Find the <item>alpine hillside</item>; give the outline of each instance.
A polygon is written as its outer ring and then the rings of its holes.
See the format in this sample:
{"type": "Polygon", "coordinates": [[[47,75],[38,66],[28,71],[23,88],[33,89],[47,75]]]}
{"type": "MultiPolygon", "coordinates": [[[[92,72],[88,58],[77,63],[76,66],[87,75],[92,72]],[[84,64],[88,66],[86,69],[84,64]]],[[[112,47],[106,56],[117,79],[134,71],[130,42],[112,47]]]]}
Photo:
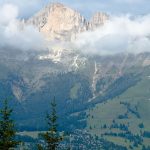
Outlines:
{"type": "MultiPolygon", "coordinates": [[[[39,51],[29,50],[31,51],[24,51],[11,47],[8,48],[4,47],[0,49],[0,101],[6,98],[10,99],[10,103],[13,108],[14,112],[13,116],[16,121],[17,127],[20,131],[44,131],[46,128],[44,117],[49,109],[49,104],[55,95],[57,106],[57,110],[59,118],[59,130],[71,133],[78,129],[77,133],[83,131],[80,135],[75,138],[80,139],[81,144],[85,145],[85,149],[98,149],[94,143],[90,148],[85,143],[86,139],[81,135],[92,136],[93,140],[101,138],[100,143],[103,143],[103,149],[108,149],[106,142],[110,144],[113,148],[120,149],[134,149],[140,150],[144,146],[148,147],[150,142],[150,113],[149,109],[150,103],[150,52],[134,53],[119,53],[112,55],[86,55],[77,49],[63,46],[63,44],[67,44],[71,45],[74,40],[76,40],[77,36],[85,32],[91,32],[105,25],[111,16],[105,13],[100,12],[96,12],[91,19],[88,20],[77,11],[59,3],[51,3],[33,16],[25,20],[20,22],[22,28],[28,25],[34,26],[42,35],[48,44],[47,49],[39,51]]],[[[31,136],[34,139],[38,138],[31,136]]]]}

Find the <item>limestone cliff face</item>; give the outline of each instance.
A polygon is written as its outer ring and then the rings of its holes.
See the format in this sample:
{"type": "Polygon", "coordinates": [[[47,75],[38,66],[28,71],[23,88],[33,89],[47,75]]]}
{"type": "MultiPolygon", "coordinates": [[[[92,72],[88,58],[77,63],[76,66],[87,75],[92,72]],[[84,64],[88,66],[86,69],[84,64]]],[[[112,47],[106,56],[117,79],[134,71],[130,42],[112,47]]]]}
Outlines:
{"type": "Polygon", "coordinates": [[[107,15],[102,13],[96,13],[89,23],[81,14],[74,10],[59,3],[53,3],[55,4],[51,4],[46,7],[41,11],[27,21],[28,24],[32,24],[38,28],[41,33],[49,40],[53,40],[68,41],[75,39],[77,34],[78,34],[85,31],[93,29],[98,26],[104,24],[104,23],[108,18],[108,16],[107,15]]]}
{"type": "Polygon", "coordinates": [[[109,18],[109,17],[106,13],[98,12],[92,17],[92,18],[89,24],[89,28],[92,29],[94,29],[102,25],[104,25],[104,24],[109,18]]]}
{"type": "Polygon", "coordinates": [[[66,41],[74,39],[77,33],[81,32],[86,30],[86,26],[87,27],[85,18],[80,15],[81,14],[61,4],[57,4],[52,4],[48,6],[32,18],[27,22],[30,23],[38,27],[39,31],[43,33],[45,37],[49,40],[57,40],[66,41]]]}

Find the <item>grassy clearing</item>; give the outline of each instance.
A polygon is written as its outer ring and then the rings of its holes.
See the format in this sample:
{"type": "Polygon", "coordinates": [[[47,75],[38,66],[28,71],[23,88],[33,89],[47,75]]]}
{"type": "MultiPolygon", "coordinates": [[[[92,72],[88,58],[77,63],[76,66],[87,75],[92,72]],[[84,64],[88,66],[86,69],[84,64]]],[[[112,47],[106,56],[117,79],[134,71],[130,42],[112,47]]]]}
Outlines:
{"type": "MultiPolygon", "coordinates": [[[[122,133],[123,131],[119,129],[111,128],[110,128],[114,121],[118,124],[123,124],[128,127],[128,129],[131,133],[135,135],[139,135],[144,131],[149,131],[150,133],[150,79],[147,74],[145,74],[140,82],[138,82],[135,86],[130,88],[125,92],[121,95],[113,99],[103,103],[96,105],[94,108],[87,111],[88,116],[87,123],[87,130],[93,134],[93,135],[97,135],[100,136],[105,133],[111,133],[109,132],[118,133],[122,133]],[[120,115],[124,116],[126,113],[128,117],[120,119],[118,116],[120,115]],[[142,128],[139,127],[139,123],[140,124],[143,123],[144,127],[142,128]],[[103,128],[105,125],[105,123],[107,127],[103,128]]],[[[125,138],[110,136],[105,136],[106,139],[115,143],[116,144],[126,146],[129,150],[129,145],[133,146],[133,143],[129,142],[130,141],[123,139],[125,138]]],[[[150,145],[150,139],[146,138],[143,138],[143,144],[146,146],[150,145]]],[[[137,147],[136,150],[141,149],[141,147],[137,147]]]]}

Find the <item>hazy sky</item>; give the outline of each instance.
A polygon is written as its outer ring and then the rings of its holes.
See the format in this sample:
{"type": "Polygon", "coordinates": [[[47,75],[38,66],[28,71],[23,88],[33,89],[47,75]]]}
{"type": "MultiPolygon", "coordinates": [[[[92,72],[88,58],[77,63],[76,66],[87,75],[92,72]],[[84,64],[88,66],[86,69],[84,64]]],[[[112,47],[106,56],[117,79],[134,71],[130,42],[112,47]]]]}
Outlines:
{"type": "Polygon", "coordinates": [[[84,0],[86,1],[80,0],[38,0],[0,0],[0,5],[4,4],[5,3],[11,3],[17,5],[19,8],[19,17],[28,17],[32,15],[36,12],[38,11],[48,3],[53,2],[60,2],[65,4],[75,9],[80,11],[83,15],[89,18],[94,12],[101,11],[106,12],[112,14],[122,14],[141,15],[148,14],[150,11],[150,0],[84,0]]]}

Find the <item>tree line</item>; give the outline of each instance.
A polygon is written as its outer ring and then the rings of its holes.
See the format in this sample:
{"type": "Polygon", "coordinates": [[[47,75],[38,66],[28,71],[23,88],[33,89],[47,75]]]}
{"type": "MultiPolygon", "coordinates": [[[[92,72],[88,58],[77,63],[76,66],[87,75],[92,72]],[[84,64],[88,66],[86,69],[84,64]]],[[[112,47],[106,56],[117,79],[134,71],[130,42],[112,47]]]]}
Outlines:
{"type": "MultiPolygon", "coordinates": [[[[0,109],[0,150],[7,150],[14,149],[21,144],[21,141],[16,140],[16,134],[17,132],[15,127],[15,123],[11,116],[13,111],[9,106],[8,103],[8,99],[4,100],[2,109],[0,109]]],[[[56,105],[57,107],[56,103],[55,98],[54,98],[51,103],[51,112],[47,114],[46,118],[47,120],[48,130],[44,133],[40,134],[44,141],[44,144],[37,144],[37,149],[40,150],[56,150],[59,145],[60,142],[64,139],[63,136],[60,135],[58,130],[57,129],[58,125],[57,122],[58,116],[57,118],[56,105]]]]}

